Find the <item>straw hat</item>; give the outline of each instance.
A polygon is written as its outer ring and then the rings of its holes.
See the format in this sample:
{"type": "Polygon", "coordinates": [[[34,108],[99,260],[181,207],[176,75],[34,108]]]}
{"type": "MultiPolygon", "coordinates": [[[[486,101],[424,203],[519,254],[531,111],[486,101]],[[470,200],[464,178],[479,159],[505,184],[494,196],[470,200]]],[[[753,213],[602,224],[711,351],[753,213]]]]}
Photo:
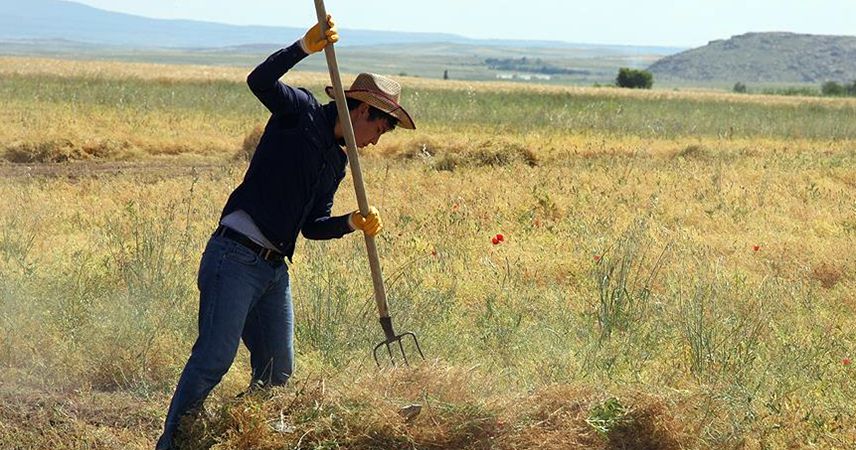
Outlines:
{"type": "MultiPolygon", "coordinates": [[[[356,99],[368,104],[398,119],[398,125],[407,129],[415,129],[415,124],[410,116],[399,103],[401,91],[401,86],[395,81],[384,76],[370,73],[360,73],[356,78],[349,89],[344,91],[346,97],[356,99]]],[[[331,98],[335,98],[332,86],[328,86],[325,91],[331,98]]]]}

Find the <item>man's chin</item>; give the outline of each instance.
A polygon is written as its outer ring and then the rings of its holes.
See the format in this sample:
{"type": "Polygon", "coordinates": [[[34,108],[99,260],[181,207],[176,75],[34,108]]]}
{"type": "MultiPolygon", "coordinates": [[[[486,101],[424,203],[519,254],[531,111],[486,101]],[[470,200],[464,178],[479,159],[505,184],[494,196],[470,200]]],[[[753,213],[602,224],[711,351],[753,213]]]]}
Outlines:
{"type": "MultiPolygon", "coordinates": [[[[338,138],[337,143],[340,147],[344,148],[346,147],[346,143],[344,139],[339,139],[338,138]]],[[[360,149],[364,148],[367,145],[364,145],[356,144],[357,148],[360,149]]]]}

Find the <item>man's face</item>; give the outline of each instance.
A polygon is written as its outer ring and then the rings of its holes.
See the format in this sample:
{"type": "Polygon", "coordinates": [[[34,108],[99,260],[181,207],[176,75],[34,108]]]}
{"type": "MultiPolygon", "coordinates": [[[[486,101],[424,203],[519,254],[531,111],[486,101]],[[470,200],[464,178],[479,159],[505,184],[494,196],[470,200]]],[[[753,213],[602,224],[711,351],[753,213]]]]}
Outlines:
{"type": "Polygon", "coordinates": [[[369,105],[364,103],[351,112],[351,116],[356,143],[360,149],[369,145],[376,145],[381,135],[390,130],[388,122],[385,118],[381,118],[369,119],[369,105]]]}

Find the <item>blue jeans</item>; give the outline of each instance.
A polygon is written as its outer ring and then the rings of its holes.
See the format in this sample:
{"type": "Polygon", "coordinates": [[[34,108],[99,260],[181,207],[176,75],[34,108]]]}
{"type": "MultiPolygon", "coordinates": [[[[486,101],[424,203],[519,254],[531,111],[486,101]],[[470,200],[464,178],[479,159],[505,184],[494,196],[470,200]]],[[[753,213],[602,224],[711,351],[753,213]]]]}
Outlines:
{"type": "Polygon", "coordinates": [[[225,237],[215,236],[209,240],[201,261],[198,278],[200,297],[198,324],[199,335],[181,375],[165,421],[164,432],[157,444],[157,449],[171,449],[173,437],[183,415],[199,406],[227,372],[235,357],[241,339],[251,354],[252,384],[272,386],[285,384],[293,371],[293,311],[287,266],[282,262],[271,262],[264,260],[242,245],[225,237]]]}

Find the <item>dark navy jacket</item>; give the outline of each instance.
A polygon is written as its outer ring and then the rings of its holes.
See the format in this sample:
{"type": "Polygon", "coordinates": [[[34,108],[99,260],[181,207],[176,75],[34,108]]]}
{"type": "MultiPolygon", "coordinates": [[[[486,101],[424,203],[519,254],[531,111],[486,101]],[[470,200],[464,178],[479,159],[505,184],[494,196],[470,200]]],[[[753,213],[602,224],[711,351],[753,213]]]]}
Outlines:
{"type": "Polygon", "coordinates": [[[272,54],[249,74],[247,82],[251,90],[272,114],[269,120],[242,182],[229,197],[221,217],[240,209],[248,213],[267,239],[275,245],[279,251],[291,259],[299,232],[309,239],[328,239],[339,238],[352,231],[347,223],[348,215],[330,217],[334,195],[345,173],[348,158],[334,137],[334,125],[338,114],[334,102],[321,106],[309,91],[288,86],[279,81],[280,77],[307,56],[298,43],[272,54]]]}

